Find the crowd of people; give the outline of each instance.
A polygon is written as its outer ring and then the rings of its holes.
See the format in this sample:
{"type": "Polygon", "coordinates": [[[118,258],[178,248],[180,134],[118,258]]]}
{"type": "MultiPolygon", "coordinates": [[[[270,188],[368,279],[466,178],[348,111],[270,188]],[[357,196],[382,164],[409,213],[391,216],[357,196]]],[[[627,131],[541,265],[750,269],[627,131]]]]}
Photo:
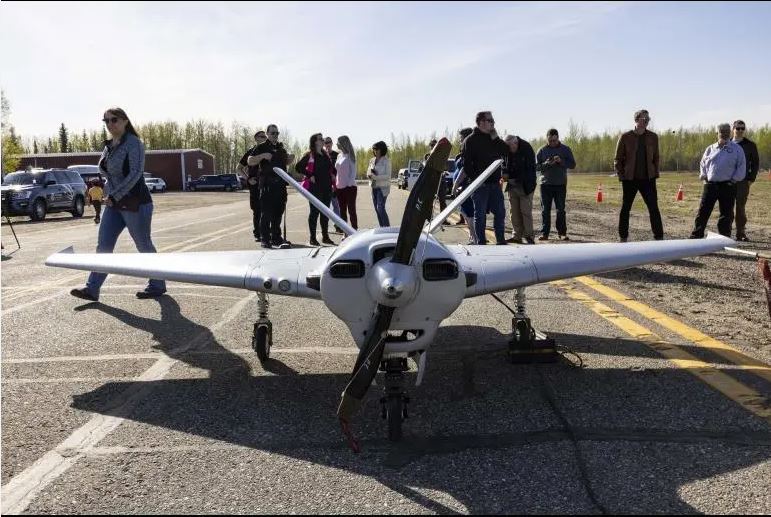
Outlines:
{"type": "MultiPolygon", "coordinates": [[[[571,149],[560,141],[557,129],[547,130],[547,143],[536,152],[528,142],[515,135],[498,136],[491,111],[478,112],[475,127],[460,130],[461,152],[455,157],[456,169],[452,190],[456,193],[467,187],[497,159],[504,161],[460,207],[462,221],[469,226],[469,244],[486,245],[486,218],[492,212],[496,244],[519,243],[536,244],[532,213],[533,199],[539,172],[542,217],[539,241],[548,241],[551,231],[551,206],[556,206],[556,229],[559,240],[568,240],[566,209],[568,170],[577,166],[571,149]],[[509,199],[512,236],[506,239],[504,191],[509,199]]],[[[239,172],[246,175],[250,193],[254,238],[265,248],[290,248],[280,224],[287,204],[287,183],[274,172],[274,166],[286,171],[293,162],[295,174],[303,178],[302,186],[356,229],[357,172],[356,153],[348,135],[338,137],[335,152],[332,138],[316,133],[310,137],[307,151],[296,161],[279,140],[279,128],[273,123],[254,134],[255,144],[240,160],[239,172]]],[[[120,234],[127,228],[140,253],[156,252],[150,233],[153,208],[151,195],[143,179],[145,148],[125,111],[117,107],[108,109],[102,118],[111,138],[105,141],[98,167],[107,180],[106,188],[92,184],[87,197],[94,206],[99,227],[97,253],[112,253],[120,234]]],[[[730,238],[735,212],[736,240],[747,241],[745,206],[759,167],[758,147],[745,136],[746,124],[741,120],[717,126],[717,142],[705,149],[699,169],[704,189],[690,238],[702,238],[715,203],[719,204],[718,232],[730,238]]],[[[635,128],[622,134],[617,143],[614,164],[624,194],[619,216],[618,231],[620,242],[628,242],[630,210],[638,191],[648,208],[654,240],[665,238],[656,190],[660,159],[657,134],[647,129],[651,117],[646,109],[634,113],[635,128]]],[[[386,207],[392,171],[386,143],[374,142],[366,173],[379,226],[391,226],[386,207]]],[[[309,245],[318,246],[317,229],[320,224],[321,243],[333,245],[328,218],[309,202],[309,245]]],[[[71,295],[96,302],[107,274],[91,272],[84,288],[71,290],[71,295]]],[[[165,281],[151,279],[138,298],[154,298],[166,292],[165,281]]],[[[447,189],[442,181],[437,196],[442,210],[446,204],[447,189]]]]}
{"type": "MultiPolygon", "coordinates": [[[[249,149],[240,160],[238,172],[246,176],[250,192],[250,205],[253,212],[253,235],[263,248],[284,248],[292,246],[281,233],[281,218],[285,210],[287,198],[287,185],[272,169],[278,167],[284,170],[296,160],[278,140],[279,132],[276,124],[270,124],[265,131],[257,131],[254,136],[256,145],[249,149]]],[[[316,133],[310,137],[307,151],[296,162],[293,169],[302,180],[302,186],[354,228],[358,230],[358,220],[356,207],[358,186],[356,182],[357,174],[356,153],[349,137],[345,135],[338,137],[335,152],[332,138],[316,133]]],[[[370,181],[373,204],[380,226],[391,226],[385,206],[390,187],[391,167],[387,145],[381,140],[372,145],[372,156],[367,167],[367,177],[370,181]]],[[[329,219],[309,202],[308,228],[310,245],[335,244],[329,234],[329,219]],[[316,238],[319,225],[321,232],[321,242],[316,238]]],[[[336,226],[337,233],[343,233],[336,226]]]]}
{"type": "MultiPolygon", "coordinates": [[[[577,166],[571,149],[560,141],[557,129],[549,129],[546,135],[547,143],[536,152],[528,142],[514,135],[498,137],[491,111],[477,113],[475,128],[465,128],[460,131],[461,150],[456,159],[456,171],[453,192],[464,189],[497,159],[503,159],[503,165],[484,182],[461,207],[461,216],[469,226],[469,244],[486,244],[486,215],[492,213],[496,244],[518,243],[535,244],[532,211],[534,193],[539,175],[542,219],[538,241],[548,241],[551,231],[551,204],[556,208],[556,229],[559,240],[568,240],[566,209],[568,170],[577,166]],[[503,192],[508,194],[512,236],[507,239],[504,230],[505,210],[503,192]]],[[[746,125],[741,119],[732,124],[717,125],[717,142],[707,147],[700,162],[700,178],[703,182],[702,196],[690,238],[703,238],[709,218],[717,201],[720,214],[717,223],[719,233],[730,237],[735,214],[735,238],[740,241],[749,241],[746,232],[746,205],[751,185],[756,179],[759,167],[759,156],[756,144],[745,137],[746,125]]],[[[622,134],[618,140],[614,161],[615,170],[622,187],[623,199],[618,222],[618,233],[620,242],[628,242],[630,210],[638,191],[648,209],[653,238],[658,241],[664,239],[664,229],[658,203],[656,182],[660,174],[660,157],[657,134],[647,129],[651,117],[646,109],[634,113],[634,128],[622,134]]]]}

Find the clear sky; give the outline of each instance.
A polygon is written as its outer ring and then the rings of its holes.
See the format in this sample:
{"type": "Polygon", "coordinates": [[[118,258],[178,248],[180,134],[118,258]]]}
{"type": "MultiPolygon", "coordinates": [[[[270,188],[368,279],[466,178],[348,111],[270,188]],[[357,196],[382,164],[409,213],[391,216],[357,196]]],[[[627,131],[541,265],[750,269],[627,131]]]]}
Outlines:
{"type": "Polygon", "coordinates": [[[62,121],[73,131],[100,129],[103,110],[110,105],[122,106],[135,122],[204,118],[229,125],[233,119],[254,126],[275,122],[301,140],[317,130],[333,136],[348,134],[357,147],[397,134],[425,135],[472,124],[475,112],[491,108],[499,128],[529,138],[542,135],[550,126],[565,130],[571,118],[593,132],[631,127],[633,111],[645,106],[651,113],[653,129],[711,124],[742,118],[752,126],[771,122],[771,2],[597,3],[522,3],[438,2],[416,3],[230,3],[226,2],[122,3],[4,3],[0,4],[1,85],[12,104],[11,121],[22,136],[53,136],[62,121]]]}

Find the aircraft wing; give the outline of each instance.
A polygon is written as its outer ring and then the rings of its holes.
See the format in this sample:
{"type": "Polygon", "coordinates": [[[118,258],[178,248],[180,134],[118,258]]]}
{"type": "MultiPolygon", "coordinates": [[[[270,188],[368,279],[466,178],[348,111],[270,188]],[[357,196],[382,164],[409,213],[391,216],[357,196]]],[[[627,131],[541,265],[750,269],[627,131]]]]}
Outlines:
{"type": "Polygon", "coordinates": [[[461,269],[466,273],[468,286],[466,293],[467,298],[555,280],[624,269],[646,264],[664,262],[721,251],[724,247],[733,245],[734,241],[730,238],[711,233],[704,239],[690,239],[625,243],[586,243],[555,245],[505,246],[469,246],[457,245],[447,246],[455,255],[461,269]]]}
{"type": "Polygon", "coordinates": [[[318,274],[335,249],[331,247],[278,250],[160,253],[113,253],[109,254],[87,253],[74,253],[71,247],[47,257],[46,265],[65,268],[198,284],[239,288],[281,295],[314,298],[320,298],[320,291],[307,287],[307,276],[318,274]]]}

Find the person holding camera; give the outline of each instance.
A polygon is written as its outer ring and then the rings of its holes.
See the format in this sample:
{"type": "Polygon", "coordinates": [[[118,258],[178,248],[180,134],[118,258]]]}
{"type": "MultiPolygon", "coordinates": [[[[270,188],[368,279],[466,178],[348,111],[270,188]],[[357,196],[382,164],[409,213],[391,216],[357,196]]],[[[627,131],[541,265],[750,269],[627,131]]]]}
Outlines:
{"type": "Polygon", "coordinates": [[[391,172],[391,166],[389,158],[387,157],[388,149],[384,141],[379,141],[372,145],[373,158],[371,158],[367,169],[367,176],[370,180],[370,185],[372,192],[372,197],[375,210],[378,220],[378,224],[382,227],[386,227],[391,226],[385,205],[390,190],[391,172]]]}
{"type": "Polygon", "coordinates": [[[639,110],[634,114],[635,128],[621,135],[618,141],[615,156],[614,165],[623,190],[623,201],[619,216],[618,230],[620,242],[627,242],[628,238],[630,211],[638,190],[648,209],[651,227],[655,240],[663,240],[663,224],[657,201],[656,180],[659,176],[659,155],[658,136],[647,129],[650,118],[648,110],[639,110]]]}
{"type": "MultiPolygon", "coordinates": [[[[260,144],[264,143],[267,139],[265,131],[259,130],[254,134],[255,145],[246,152],[241,159],[237,167],[238,171],[247,178],[247,184],[250,195],[250,207],[253,213],[253,234],[255,241],[262,242],[260,235],[260,222],[261,216],[260,195],[258,182],[259,170],[259,166],[249,166],[247,161],[249,157],[258,155],[257,149],[260,144]]],[[[262,157],[262,159],[267,159],[267,152],[262,157]]]]}
{"type": "Polygon", "coordinates": [[[576,163],[570,148],[560,142],[558,130],[553,128],[547,131],[547,145],[540,148],[536,156],[536,170],[541,173],[541,181],[540,190],[541,194],[542,224],[541,234],[537,240],[543,241],[548,240],[551,227],[551,207],[553,202],[557,211],[556,220],[556,229],[561,240],[569,240],[567,235],[566,212],[567,169],[575,169],[576,163]]]}
{"type": "Polygon", "coordinates": [[[261,213],[260,218],[260,235],[262,247],[269,249],[273,247],[290,247],[291,243],[283,239],[281,233],[281,219],[286,207],[287,197],[287,183],[273,171],[274,166],[286,171],[287,165],[294,160],[294,156],[286,151],[283,144],[278,141],[279,131],[276,124],[268,124],[266,131],[268,140],[256,145],[255,154],[247,158],[247,166],[259,166],[258,183],[261,213]]]}

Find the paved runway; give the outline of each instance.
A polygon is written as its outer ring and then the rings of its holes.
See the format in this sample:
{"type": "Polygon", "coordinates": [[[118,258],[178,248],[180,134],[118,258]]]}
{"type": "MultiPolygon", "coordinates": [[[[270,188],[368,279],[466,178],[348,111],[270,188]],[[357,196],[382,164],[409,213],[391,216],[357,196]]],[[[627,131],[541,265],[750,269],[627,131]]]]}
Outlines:
{"type": "MultiPolygon", "coordinates": [[[[511,366],[504,357],[511,315],[490,296],[468,299],[440,329],[422,386],[409,388],[411,401],[402,444],[387,442],[376,388],[371,389],[354,425],[364,451],[356,456],[346,447],[334,413],[357,353],[346,327],[318,301],[271,297],[274,343],[271,361],[263,368],[250,348],[251,329],[257,315],[254,292],[170,283],[168,295],[157,300],[136,300],[134,292],[144,287],[139,279],[110,276],[97,305],[70,297],[69,289],[82,286],[87,274],[43,266],[44,257],[73,243],[77,251],[93,251],[97,237],[94,222],[63,215],[39,224],[15,225],[23,248],[2,264],[2,513],[639,513],[771,513],[771,370],[768,357],[755,349],[724,350],[658,318],[656,322],[586,278],[528,288],[528,311],[536,326],[582,357],[583,368],[568,363],[511,366]]],[[[201,251],[254,249],[247,195],[241,192],[157,195],[152,237],[159,251],[201,251]]],[[[289,204],[289,240],[307,243],[307,202],[292,193],[289,204]]],[[[360,187],[358,199],[360,227],[372,226],[376,221],[368,188],[360,187]]],[[[393,188],[387,202],[392,223],[398,224],[407,194],[393,188]]],[[[437,235],[448,243],[467,241],[460,227],[449,226],[437,235]]],[[[117,251],[135,251],[124,234],[117,251]]],[[[8,246],[12,238],[3,226],[3,242],[8,246]]]]}

